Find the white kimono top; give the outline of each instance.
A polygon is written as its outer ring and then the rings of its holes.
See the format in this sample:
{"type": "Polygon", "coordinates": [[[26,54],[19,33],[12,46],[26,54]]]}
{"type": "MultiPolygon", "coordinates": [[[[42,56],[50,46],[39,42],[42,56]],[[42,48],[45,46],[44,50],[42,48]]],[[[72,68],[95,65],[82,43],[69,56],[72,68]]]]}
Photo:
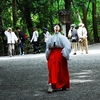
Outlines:
{"type": "Polygon", "coordinates": [[[69,55],[71,51],[71,45],[67,37],[66,37],[59,32],[57,33],[53,33],[55,34],[51,36],[46,43],[46,52],[45,50],[46,56],[47,61],[48,60],[50,52],[51,52],[51,48],[62,48],[62,51],[61,52],[64,58],[65,57],[68,61],[70,57],[69,56],[69,55]],[[54,44],[55,44],[55,45],[54,46],[54,44]]]}

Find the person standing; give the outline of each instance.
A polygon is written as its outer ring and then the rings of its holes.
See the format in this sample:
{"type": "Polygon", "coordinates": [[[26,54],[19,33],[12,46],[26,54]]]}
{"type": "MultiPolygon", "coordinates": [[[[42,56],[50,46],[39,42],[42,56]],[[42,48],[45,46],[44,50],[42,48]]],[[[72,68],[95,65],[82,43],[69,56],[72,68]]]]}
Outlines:
{"type": "Polygon", "coordinates": [[[73,55],[76,55],[77,53],[77,49],[78,41],[78,37],[77,30],[75,28],[75,24],[72,24],[68,34],[69,39],[70,38],[73,52],[73,55]]]}
{"type": "Polygon", "coordinates": [[[14,56],[15,44],[16,41],[17,43],[18,39],[16,35],[12,30],[12,28],[8,28],[8,30],[3,33],[6,35],[7,39],[8,49],[8,53],[10,57],[14,56]]]}
{"type": "Polygon", "coordinates": [[[44,27],[44,34],[43,32],[44,37],[45,47],[46,49],[46,43],[47,41],[51,35],[46,27],[45,29],[44,27]]]}
{"type": "Polygon", "coordinates": [[[24,40],[24,32],[19,29],[21,28],[17,27],[16,29],[18,33],[19,38],[18,42],[19,40],[19,49],[20,55],[24,55],[23,48],[25,47],[23,46],[24,40]]]}
{"type": "Polygon", "coordinates": [[[78,32],[79,42],[80,50],[81,54],[83,54],[83,50],[85,46],[85,51],[87,55],[88,53],[88,43],[87,36],[87,32],[86,28],[85,28],[83,23],[80,23],[79,25],[78,32]]]}
{"type": "Polygon", "coordinates": [[[69,60],[69,56],[71,55],[69,55],[71,51],[71,45],[68,39],[66,38],[68,37],[66,37],[59,32],[60,31],[60,27],[59,25],[55,25],[54,28],[54,35],[51,36],[46,43],[46,53],[45,51],[47,61],[48,71],[48,91],[49,93],[54,92],[52,91],[56,89],[56,90],[60,89],[65,90],[68,88],[70,88],[70,78],[68,68],[68,61],[66,60],[69,60]]]}
{"type": "Polygon", "coordinates": [[[38,41],[39,35],[37,30],[35,26],[33,29],[33,34],[31,39],[30,42],[33,42],[34,53],[37,54],[35,53],[40,53],[39,47],[37,46],[39,46],[39,42],[38,41]]]}

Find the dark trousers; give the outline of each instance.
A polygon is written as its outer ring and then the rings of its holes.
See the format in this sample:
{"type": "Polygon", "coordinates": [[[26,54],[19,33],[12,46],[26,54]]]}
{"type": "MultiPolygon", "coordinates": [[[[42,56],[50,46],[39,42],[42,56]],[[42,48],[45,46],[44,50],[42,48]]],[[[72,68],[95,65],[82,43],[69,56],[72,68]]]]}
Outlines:
{"type": "Polygon", "coordinates": [[[21,41],[19,44],[20,55],[24,54],[23,53],[23,43],[21,41]]]}
{"type": "Polygon", "coordinates": [[[36,40],[36,42],[33,42],[34,53],[38,53],[39,51],[39,44],[36,40]]]}

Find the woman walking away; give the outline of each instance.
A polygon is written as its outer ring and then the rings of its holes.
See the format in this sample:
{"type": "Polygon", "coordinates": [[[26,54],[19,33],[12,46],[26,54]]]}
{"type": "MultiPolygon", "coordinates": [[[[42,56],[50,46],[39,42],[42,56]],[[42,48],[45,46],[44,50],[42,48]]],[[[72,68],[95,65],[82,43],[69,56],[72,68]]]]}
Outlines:
{"type": "Polygon", "coordinates": [[[60,31],[60,27],[59,25],[55,25],[54,28],[54,35],[51,36],[46,43],[46,55],[48,70],[48,93],[54,92],[52,91],[54,90],[58,90],[60,89],[65,90],[69,88],[70,88],[70,78],[68,68],[68,61],[66,60],[69,60],[69,55],[71,51],[71,45],[68,39],[66,38],[68,37],[66,37],[59,32],[60,31]]]}

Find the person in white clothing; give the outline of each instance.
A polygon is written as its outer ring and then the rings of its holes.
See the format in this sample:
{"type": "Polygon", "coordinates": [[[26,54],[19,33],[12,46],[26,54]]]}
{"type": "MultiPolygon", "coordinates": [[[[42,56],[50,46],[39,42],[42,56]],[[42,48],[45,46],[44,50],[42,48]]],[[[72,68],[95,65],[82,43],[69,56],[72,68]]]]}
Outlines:
{"type": "Polygon", "coordinates": [[[47,41],[51,35],[46,27],[45,29],[44,27],[44,34],[43,32],[44,37],[45,47],[46,49],[46,43],[47,41]]]}
{"type": "Polygon", "coordinates": [[[32,43],[33,42],[34,53],[37,54],[35,53],[40,53],[39,46],[38,48],[39,44],[39,40],[38,42],[39,35],[37,30],[34,26],[33,31],[33,33],[32,37],[30,41],[32,43]]]}
{"type": "Polygon", "coordinates": [[[66,37],[60,33],[60,28],[59,24],[56,24],[54,27],[54,34],[50,37],[46,43],[46,49],[45,54],[47,62],[48,72],[48,93],[50,93],[54,91],[52,90],[57,90],[62,89],[60,90],[65,90],[70,88],[70,77],[68,69],[68,60],[70,59],[71,45],[67,37],[66,37]]]}
{"type": "Polygon", "coordinates": [[[8,28],[8,30],[3,33],[6,35],[7,39],[8,49],[8,53],[10,56],[11,58],[12,54],[14,57],[15,44],[16,41],[17,43],[18,39],[15,33],[13,31],[12,33],[12,28],[8,28]]]}
{"type": "Polygon", "coordinates": [[[78,33],[79,43],[81,54],[83,54],[83,47],[85,47],[85,51],[87,55],[88,53],[88,43],[87,36],[87,32],[86,28],[85,28],[83,23],[81,23],[80,22],[79,27],[77,31],[78,33]]]}

